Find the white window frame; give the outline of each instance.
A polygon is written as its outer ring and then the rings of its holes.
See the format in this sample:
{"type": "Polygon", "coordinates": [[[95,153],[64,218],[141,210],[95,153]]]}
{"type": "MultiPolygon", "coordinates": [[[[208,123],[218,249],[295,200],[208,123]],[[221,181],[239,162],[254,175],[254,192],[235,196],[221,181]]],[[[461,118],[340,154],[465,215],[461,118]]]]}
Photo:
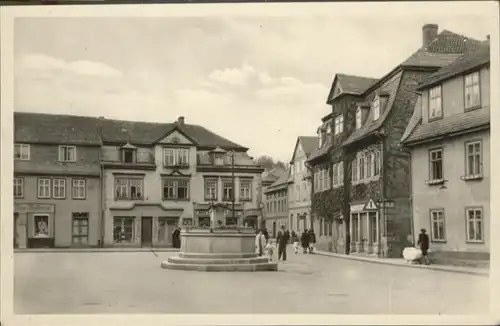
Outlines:
{"type": "Polygon", "coordinates": [[[250,180],[240,179],[240,192],[239,197],[241,201],[251,201],[252,199],[252,187],[253,183],[252,180],[250,180]]]}
{"type": "Polygon", "coordinates": [[[430,211],[431,227],[431,241],[436,242],[446,242],[446,231],[445,210],[443,209],[431,209],[430,211]],[[443,233],[442,235],[440,231],[439,230],[439,225],[442,225],[443,233]],[[437,233],[438,233],[437,237],[435,237],[436,229],[437,226],[437,233]]]}
{"type": "Polygon", "coordinates": [[[51,196],[51,182],[50,178],[38,178],[37,183],[37,197],[43,199],[50,198],[51,196]]]}
{"type": "Polygon", "coordinates": [[[86,180],[84,179],[73,179],[72,182],[72,199],[86,199],[86,180]]]}
{"type": "Polygon", "coordinates": [[[114,230],[117,226],[116,222],[119,221],[121,230],[124,230],[125,226],[125,221],[128,220],[132,221],[131,226],[131,237],[130,241],[126,241],[123,243],[133,243],[135,240],[135,236],[136,230],[135,232],[136,225],[136,221],[135,217],[129,216],[114,216],[113,219],[113,242],[116,243],[120,243],[120,241],[117,241],[115,238],[114,230]]]}
{"type": "Polygon", "coordinates": [[[343,131],[344,122],[344,118],[343,114],[341,114],[336,117],[335,116],[334,122],[335,126],[334,133],[336,135],[341,134],[343,131]]]}
{"type": "Polygon", "coordinates": [[[218,196],[218,179],[216,178],[206,178],[204,181],[204,194],[205,200],[212,201],[216,201],[218,196]]]}
{"type": "Polygon", "coordinates": [[[468,177],[480,177],[482,174],[482,142],[479,140],[475,141],[470,141],[465,143],[466,161],[466,171],[465,175],[468,177]],[[472,157],[472,167],[470,160],[472,157]],[[478,145],[478,149],[476,149],[476,145],[478,145]],[[472,146],[472,151],[470,150],[472,146]]]}
{"type": "Polygon", "coordinates": [[[52,180],[52,192],[53,198],[58,199],[65,199],[66,197],[66,179],[60,178],[55,178],[53,179],[52,180]]]}
{"type": "Polygon", "coordinates": [[[180,148],[164,147],[163,150],[163,165],[167,167],[170,166],[188,166],[189,164],[189,149],[185,148],[180,148]]]}
{"type": "Polygon", "coordinates": [[[379,175],[380,174],[381,164],[381,153],[378,149],[373,152],[373,176],[375,177],[379,175]]]}
{"type": "Polygon", "coordinates": [[[24,178],[20,177],[14,177],[13,182],[14,199],[15,198],[23,198],[24,196],[24,178]]]}
{"type": "Polygon", "coordinates": [[[358,156],[358,162],[359,176],[359,181],[362,181],[366,179],[366,158],[364,153],[360,153],[358,156]]]}
{"type": "Polygon", "coordinates": [[[481,100],[480,77],[480,71],[476,71],[469,74],[464,77],[464,99],[465,109],[469,109],[479,107],[481,104],[481,100]]]}
{"type": "Polygon", "coordinates": [[[77,157],[76,150],[76,146],[71,145],[59,145],[58,150],[58,158],[60,162],[76,162],[76,155],[77,157]],[[71,157],[71,152],[73,155],[73,157],[71,157]]]}
{"type": "Polygon", "coordinates": [[[234,186],[233,181],[230,179],[223,179],[222,183],[223,185],[223,193],[222,200],[225,201],[231,201],[235,195],[234,186]],[[230,193],[229,189],[231,189],[232,198],[231,196],[226,196],[230,193]]]}
{"type": "Polygon", "coordinates": [[[359,182],[360,181],[359,178],[358,161],[358,158],[357,157],[353,159],[351,163],[351,170],[352,174],[351,178],[353,183],[359,182]]]}
{"type": "Polygon", "coordinates": [[[372,103],[373,117],[373,121],[375,121],[379,119],[380,117],[380,97],[377,95],[374,99],[372,103]]]}
{"type": "Polygon", "coordinates": [[[374,162],[374,156],[372,151],[368,151],[365,156],[366,158],[366,163],[365,161],[366,167],[366,177],[367,179],[371,179],[374,175],[373,176],[374,162]]]}
{"type": "Polygon", "coordinates": [[[162,181],[162,200],[166,201],[171,200],[190,200],[190,183],[188,178],[165,177],[162,181]],[[179,196],[179,188],[186,188],[186,198],[180,198],[179,196]],[[172,189],[172,196],[169,195],[169,192],[167,192],[167,196],[165,196],[165,188],[172,189]]]}
{"type": "Polygon", "coordinates": [[[430,181],[439,181],[444,179],[444,152],[443,148],[437,148],[429,151],[429,177],[430,181]],[[441,177],[439,178],[435,177],[437,174],[434,169],[435,167],[434,163],[440,161],[441,173],[441,177]],[[436,153],[440,153],[440,159],[434,158],[433,159],[433,154],[438,154],[436,153]]]}
{"type": "Polygon", "coordinates": [[[479,207],[467,207],[466,210],[466,242],[471,243],[484,243],[485,239],[484,238],[484,213],[483,208],[479,207]],[[470,234],[470,227],[471,221],[475,229],[478,228],[480,229],[480,238],[476,238],[478,233],[476,230],[474,239],[471,239],[470,234]],[[471,211],[473,215],[471,220],[471,211]],[[481,216],[478,219],[477,215],[481,216]]]}
{"type": "Polygon", "coordinates": [[[144,178],[116,177],[114,183],[114,195],[115,200],[143,200],[144,196],[144,178]],[[136,196],[132,198],[132,187],[136,187],[136,196]],[[123,195],[117,196],[117,191],[118,187],[123,195]],[[138,192],[142,195],[137,196],[138,192]]]}
{"type": "Polygon", "coordinates": [[[428,94],[428,113],[429,117],[428,118],[429,120],[438,119],[442,117],[443,116],[442,103],[442,87],[443,86],[439,85],[429,89],[428,94]]]}
{"type": "Polygon", "coordinates": [[[30,160],[30,145],[28,144],[27,144],[18,143],[14,144],[14,159],[19,160],[26,161],[30,160]],[[16,157],[16,148],[18,148],[19,156],[20,157],[16,157]]]}
{"type": "Polygon", "coordinates": [[[358,107],[356,111],[355,124],[356,122],[356,129],[360,129],[362,125],[362,112],[360,107],[358,107]]]}

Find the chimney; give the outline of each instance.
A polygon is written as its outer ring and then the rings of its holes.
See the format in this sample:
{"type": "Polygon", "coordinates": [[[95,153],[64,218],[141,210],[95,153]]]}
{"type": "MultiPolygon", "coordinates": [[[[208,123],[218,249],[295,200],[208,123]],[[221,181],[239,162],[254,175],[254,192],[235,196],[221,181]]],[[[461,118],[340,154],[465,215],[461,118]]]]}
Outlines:
{"type": "Polygon", "coordinates": [[[182,116],[180,116],[177,121],[178,125],[180,126],[184,126],[185,118],[182,116]]]}
{"type": "Polygon", "coordinates": [[[436,24],[425,24],[422,29],[422,44],[425,48],[427,46],[437,37],[438,33],[438,25],[436,24]]]}

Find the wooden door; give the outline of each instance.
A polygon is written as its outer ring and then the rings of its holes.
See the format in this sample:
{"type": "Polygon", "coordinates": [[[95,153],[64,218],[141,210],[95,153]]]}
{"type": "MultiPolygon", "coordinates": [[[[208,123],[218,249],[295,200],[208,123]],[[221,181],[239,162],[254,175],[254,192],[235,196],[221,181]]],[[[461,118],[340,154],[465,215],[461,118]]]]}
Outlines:
{"type": "Polygon", "coordinates": [[[152,217],[142,217],[141,220],[141,246],[150,247],[152,244],[152,217]]]}

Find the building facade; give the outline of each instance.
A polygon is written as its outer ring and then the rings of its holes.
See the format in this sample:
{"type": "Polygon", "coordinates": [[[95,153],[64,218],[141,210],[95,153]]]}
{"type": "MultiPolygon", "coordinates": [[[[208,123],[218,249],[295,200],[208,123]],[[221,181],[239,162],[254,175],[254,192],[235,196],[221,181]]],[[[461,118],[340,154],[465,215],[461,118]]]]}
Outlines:
{"type": "Polygon", "coordinates": [[[313,228],[311,216],[311,188],[312,190],[311,174],[307,165],[307,161],[309,157],[318,147],[319,137],[309,136],[298,136],[290,164],[290,171],[288,181],[288,190],[289,222],[288,220],[289,229],[294,231],[299,234],[307,229],[313,228]]]}
{"type": "Polygon", "coordinates": [[[261,209],[261,216],[263,217],[259,222],[259,228],[263,229],[267,229],[265,218],[268,214],[268,211],[266,206],[269,199],[265,194],[267,188],[281,178],[288,176],[288,172],[284,169],[280,167],[275,167],[271,169],[264,171],[261,175],[261,181],[258,187],[258,196],[259,206],[261,209]]]}
{"type": "Polygon", "coordinates": [[[99,246],[102,239],[101,228],[100,193],[101,189],[99,153],[101,143],[97,126],[94,118],[21,113],[14,114],[14,175],[13,184],[14,206],[14,248],[99,246]]]}
{"type": "Polygon", "coordinates": [[[42,120],[53,133],[45,132],[46,136],[29,136],[29,130],[38,132],[45,131],[34,124],[26,126],[26,118],[16,118],[16,161],[14,185],[14,194],[16,198],[16,234],[27,234],[28,239],[45,246],[65,246],[76,245],[77,238],[88,238],[77,245],[88,245],[146,247],[172,246],[172,231],[179,226],[209,224],[208,209],[214,205],[224,212],[229,221],[256,227],[260,212],[257,196],[262,170],[247,154],[247,149],[213,133],[201,126],[185,124],[183,116],[174,123],[153,123],[112,120],[101,118],[67,117],[66,126],[60,115],[46,115],[18,114],[18,117],[32,117],[37,123],[42,120]],[[43,237],[36,227],[37,224],[44,226],[43,237]],[[38,184],[38,195],[30,188],[38,184]]]}
{"type": "Polygon", "coordinates": [[[490,57],[489,44],[485,44],[430,76],[419,88],[420,94],[412,119],[402,140],[406,149],[411,151],[411,161],[412,211],[416,238],[421,228],[427,229],[431,242],[431,259],[471,259],[488,260],[490,249],[490,81],[490,57]]]}
{"type": "Polygon", "coordinates": [[[313,214],[316,218],[322,247],[330,251],[343,254],[349,252],[349,248],[350,185],[350,175],[344,171],[349,171],[349,161],[342,144],[353,131],[357,106],[363,102],[362,94],[378,80],[372,78],[340,74],[336,74],[326,103],[332,107],[332,112],[322,119],[322,124],[318,130],[318,136],[322,139],[321,146],[310,156],[310,163],[314,170],[313,214]]]}
{"type": "Polygon", "coordinates": [[[288,175],[284,174],[279,179],[269,186],[266,189],[264,193],[265,199],[265,228],[267,229],[268,233],[271,238],[276,238],[277,233],[282,226],[289,228],[288,217],[288,175]]]}

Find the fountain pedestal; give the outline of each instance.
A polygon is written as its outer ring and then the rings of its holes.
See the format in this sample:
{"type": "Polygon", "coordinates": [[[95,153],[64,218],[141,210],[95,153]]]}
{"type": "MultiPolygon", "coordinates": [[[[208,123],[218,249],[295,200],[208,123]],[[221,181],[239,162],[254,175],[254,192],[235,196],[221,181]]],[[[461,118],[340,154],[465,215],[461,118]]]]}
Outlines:
{"type": "Polygon", "coordinates": [[[268,257],[259,257],[255,252],[255,229],[246,227],[226,227],[222,219],[218,218],[217,214],[211,214],[212,225],[218,224],[219,226],[215,228],[187,228],[181,231],[181,249],[178,257],[169,257],[167,261],[162,262],[161,266],[166,269],[177,270],[210,271],[278,271],[277,263],[271,262],[268,257]]]}

